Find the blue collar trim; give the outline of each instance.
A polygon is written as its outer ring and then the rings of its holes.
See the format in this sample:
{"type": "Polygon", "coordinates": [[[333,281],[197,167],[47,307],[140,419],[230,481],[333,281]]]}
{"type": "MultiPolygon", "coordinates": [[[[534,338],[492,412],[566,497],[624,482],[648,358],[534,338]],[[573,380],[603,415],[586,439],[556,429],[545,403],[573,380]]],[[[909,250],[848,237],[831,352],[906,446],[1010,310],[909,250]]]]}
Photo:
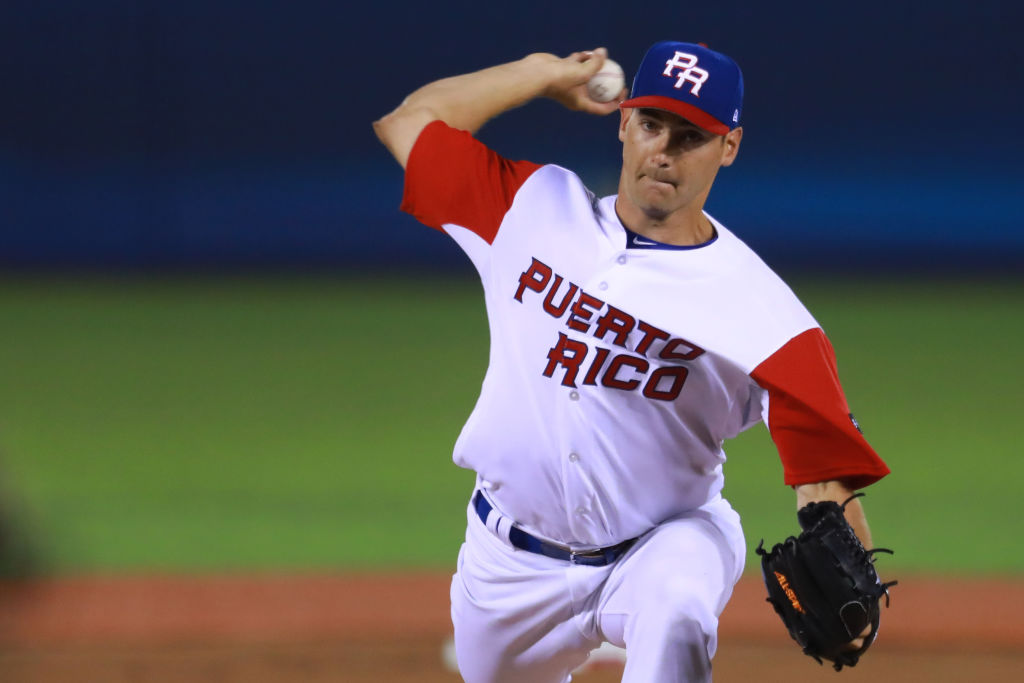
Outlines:
{"type": "Polygon", "coordinates": [[[700,244],[694,245],[672,245],[651,240],[638,234],[623,226],[626,233],[626,247],[640,249],[685,250],[692,250],[702,248],[713,244],[718,238],[718,231],[713,227],[713,235],[710,240],[700,244]]]}

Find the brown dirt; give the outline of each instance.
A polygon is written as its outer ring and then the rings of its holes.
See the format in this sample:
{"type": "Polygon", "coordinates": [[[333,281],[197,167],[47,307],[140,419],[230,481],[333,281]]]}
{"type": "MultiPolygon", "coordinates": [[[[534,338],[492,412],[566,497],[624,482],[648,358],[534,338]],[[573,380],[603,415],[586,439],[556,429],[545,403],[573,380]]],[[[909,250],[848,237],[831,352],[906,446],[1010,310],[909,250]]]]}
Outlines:
{"type": "MultiPolygon", "coordinates": [[[[0,681],[7,683],[94,682],[174,682],[317,683],[321,681],[450,683],[461,680],[442,666],[441,646],[449,634],[447,574],[220,577],[110,577],[74,578],[0,585],[0,681]]],[[[901,577],[874,649],[855,669],[842,671],[839,681],[1011,682],[1024,679],[1024,579],[949,580],[901,577]]],[[[715,678],[718,683],[827,680],[838,674],[800,654],[764,600],[764,589],[757,577],[743,579],[722,619],[715,678]]],[[[618,682],[622,666],[604,663],[574,677],[582,683],[618,682]]]]}

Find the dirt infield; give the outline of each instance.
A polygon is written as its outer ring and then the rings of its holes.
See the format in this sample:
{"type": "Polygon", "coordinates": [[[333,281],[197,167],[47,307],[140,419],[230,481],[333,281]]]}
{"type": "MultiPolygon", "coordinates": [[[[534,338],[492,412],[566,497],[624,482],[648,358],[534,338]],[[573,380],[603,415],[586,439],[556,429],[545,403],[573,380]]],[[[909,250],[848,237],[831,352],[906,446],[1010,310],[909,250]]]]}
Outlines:
{"type": "MultiPolygon", "coordinates": [[[[0,681],[7,683],[45,683],[61,681],[117,683],[220,682],[410,682],[435,683],[460,681],[442,662],[442,648],[450,632],[448,617],[448,575],[392,575],[77,578],[0,585],[0,681]]],[[[895,681],[1024,681],[1024,580],[947,580],[900,577],[876,647],[857,668],[837,674],[800,654],[764,600],[764,589],[757,578],[744,578],[722,619],[720,649],[715,661],[715,681],[895,681]]],[[[583,683],[618,682],[622,664],[605,661],[573,677],[583,683]]]]}

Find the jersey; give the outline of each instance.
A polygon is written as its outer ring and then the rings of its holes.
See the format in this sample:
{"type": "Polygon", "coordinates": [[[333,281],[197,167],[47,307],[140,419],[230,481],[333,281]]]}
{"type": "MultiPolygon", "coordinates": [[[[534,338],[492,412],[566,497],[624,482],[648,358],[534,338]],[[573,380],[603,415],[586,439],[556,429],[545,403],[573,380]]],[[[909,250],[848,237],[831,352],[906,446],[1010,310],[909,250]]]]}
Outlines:
{"type": "Polygon", "coordinates": [[[477,402],[455,444],[455,464],[474,470],[495,505],[530,533],[571,546],[607,546],[639,535],[671,517],[695,509],[719,496],[723,485],[724,441],[764,420],[782,458],[786,485],[841,479],[858,488],[882,478],[889,470],[860,433],[839,384],[833,350],[822,330],[791,290],[746,244],[710,215],[716,237],[694,248],[661,246],[630,232],[616,216],[616,196],[596,198],[577,175],[559,166],[507,160],[467,133],[434,121],[421,132],[407,162],[402,209],[426,224],[450,234],[470,258],[482,281],[490,335],[489,363],[477,402]]]}

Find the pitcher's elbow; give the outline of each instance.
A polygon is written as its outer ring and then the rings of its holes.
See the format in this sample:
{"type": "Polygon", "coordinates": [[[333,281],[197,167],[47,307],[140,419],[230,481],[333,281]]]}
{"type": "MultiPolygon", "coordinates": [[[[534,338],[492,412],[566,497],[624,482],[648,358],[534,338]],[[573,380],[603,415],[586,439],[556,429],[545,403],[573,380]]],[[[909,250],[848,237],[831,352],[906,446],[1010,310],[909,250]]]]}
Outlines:
{"type": "Polygon", "coordinates": [[[388,138],[390,128],[389,123],[392,114],[388,114],[373,121],[372,125],[374,132],[379,140],[386,145],[388,138]]]}

